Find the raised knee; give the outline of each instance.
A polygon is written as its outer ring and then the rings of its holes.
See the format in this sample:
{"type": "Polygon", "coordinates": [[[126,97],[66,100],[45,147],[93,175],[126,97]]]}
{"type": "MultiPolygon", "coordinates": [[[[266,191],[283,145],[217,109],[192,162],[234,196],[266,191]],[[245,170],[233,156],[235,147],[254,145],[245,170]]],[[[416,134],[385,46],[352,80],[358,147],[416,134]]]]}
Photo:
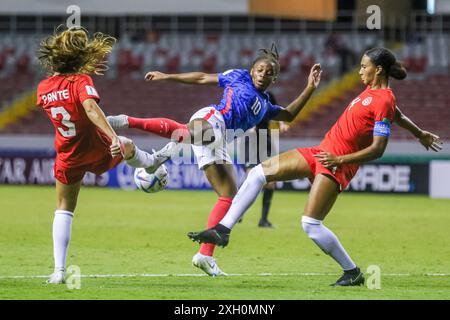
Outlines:
{"type": "Polygon", "coordinates": [[[215,189],[219,197],[230,198],[234,198],[234,197],[237,193],[237,189],[236,184],[234,181],[230,182],[225,182],[221,185],[220,186],[216,186],[215,189]]]}
{"type": "Polygon", "coordinates": [[[188,125],[188,130],[192,140],[192,144],[200,146],[201,145],[207,145],[214,142],[216,138],[214,134],[214,131],[210,123],[202,119],[193,119],[188,125]]]}
{"type": "Polygon", "coordinates": [[[264,184],[263,185],[267,183],[267,181],[263,170],[261,165],[257,165],[249,171],[247,179],[260,183],[264,184]]]}
{"type": "Polygon", "coordinates": [[[237,190],[236,186],[230,186],[227,191],[221,192],[219,194],[220,197],[233,198],[237,194],[237,190]]]}
{"type": "Polygon", "coordinates": [[[302,227],[306,234],[312,239],[314,239],[316,234],[318,230],[322,224],[322,221],[306,216],[303,216],[302,219],[302,227]]]}

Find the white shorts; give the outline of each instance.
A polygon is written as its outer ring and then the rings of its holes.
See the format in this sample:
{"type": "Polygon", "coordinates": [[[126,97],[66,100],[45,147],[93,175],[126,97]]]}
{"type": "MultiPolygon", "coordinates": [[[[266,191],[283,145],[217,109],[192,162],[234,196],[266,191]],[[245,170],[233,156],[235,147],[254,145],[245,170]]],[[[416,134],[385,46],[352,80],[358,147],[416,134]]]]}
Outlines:
{"type": "Polygon", "coordinates": [[[269,136],[264,133],[258,132],[255,128],[251,128],[242,136],[237,139],[237,156],[238,164],[243,164],[247,168],[251,168],[261,163],[270,158],[279,154],[279,139],[278,135],[274,137],[274,132],[273,130],[269,136]]]}
{"type": "Polygon", "coordinates": [[[190,121],[197,119],[203,119],[210,123],[213,129],[215,140],[211,144],[200,146],[192,145],[192,148],[196,157],[199,169],[203,170],[206,165],[213,163],[232,163],[231,157],[229,155],[226,148],[225,136],[226,128],[222,114],[213,107],[206,107],[197,111],[190,119],[190,121]]]}

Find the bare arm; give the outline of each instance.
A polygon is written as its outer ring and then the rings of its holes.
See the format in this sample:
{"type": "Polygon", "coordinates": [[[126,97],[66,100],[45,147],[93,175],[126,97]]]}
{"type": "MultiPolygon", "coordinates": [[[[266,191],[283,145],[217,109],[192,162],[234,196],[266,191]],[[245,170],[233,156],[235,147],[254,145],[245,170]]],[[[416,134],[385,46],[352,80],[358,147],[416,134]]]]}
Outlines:
{"type": "Polygon", "coordinates": [[[319,84],[322,71],[321,70],[320,64],[315,64],[311,69],[310,73],[308,77],[308,83],[306,87],[298,97],[293,101],[285,108],[281,110],[278,114],[273,120],[290,122],[293,121],[306,104],[319,84]]]}
{"type": "Polygon", "coordinates": [[[406,116],[402,113],[400,109],[396,106],[394,121],[395,122],[401,127],[407,130],[412,133],[415,137],[420,138],[420,137],[422,130],[413,122],[406,116]]]}
{"type": "Polygon", "coordinates": [[[427,150],[431,149],[436,152],[442,149],[442,143],[440,140],[439,136],[427,131],[420,129],[414,122],[401,112],[397,105],[396,107],[395,116],[394,121],[401,127],[407,130],[412,133],[427,150]]]}
{"type": "Polygon", "coordinates": [[[194,72],[175,74],[167,74],[157,71],[149,71],[145,76],[146,81],[168,81],[189,84],[197,84],[216,85],[219,83],[218,74],[209,74],[201,72],[194,72]]]}
{"type": "Polygon", "coordinates": [[[108,122],[106,118],[104,113],[98,105],[94,99],[86,99],[82,104],[87,115],[91,122],[103,131],[107,135],[111,138],[112,142],[110,149],[111,149],[111,155],[114,157],[121,153],[119,139],[117,135],[108,122]]]}
{"type": "Polygon", "coordinates": [[[289,125],[282,121],[279,122],[279,127],[280,133],[282,133],[286,132],[290,129],[289,125]]]}
{"type": "Polygon", "coordinates": [[[325,167],[330,168],[344,164],[351,164],[362,163],[366,162],[380,158],[383,154],[387,145],[388,141],[388,137],[378,136],[374,136],[373,141],[371,145],[359,151],[349,154],[337,156],[329,152],[322,152],[318,154],[314,155],[325,167]]]}

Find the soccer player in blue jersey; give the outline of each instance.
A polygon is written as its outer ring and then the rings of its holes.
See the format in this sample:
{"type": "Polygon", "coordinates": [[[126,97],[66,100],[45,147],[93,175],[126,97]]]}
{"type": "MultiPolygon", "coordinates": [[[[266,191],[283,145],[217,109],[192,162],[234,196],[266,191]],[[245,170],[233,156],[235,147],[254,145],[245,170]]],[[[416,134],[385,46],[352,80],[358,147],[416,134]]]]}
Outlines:
{"type": "MultiPolygon", "coordinates": [[[[261,49],[253,63],[251,70],[239,69],[232,69],[219,74],[208,74],[200,72],[195,72],[176,74],[167,74],[156,71],[148,72],[145,76],[146,81],[168,81],[189,84],[218,85],[224,89],[223,98],[218,104],[213,104],[199,110],[191,118],[189,124],[182,124],[166,118],[152,118],[148,119],[136,118],[124,115],[110,116],[108,120],[114,129],[131,128],[138,128],[165,137],[172,139],[165,147],[154,153],[155,157],[161,160],[154,166],[154,170],[178,151],[176,147],[179,142],[191,144],[200,169],[204,171],[207,178],[218,196],[218,200],[209,216],[207,227],[215,226],[224,216],[230,207],[237,190],[235,177],[231,159],[227,152],[226,147],[227,142],[263,121],[273,120],[289,122],[293,120],[305,105],[320,82],[321,72],[320,64],[315,64],[311,69],[308,79],[307,85],[300,95],[285,108],[270,103],[266,89],[277,80],[280,68],[277,49],[273,44],[271,49],[261,49]],[[236,133],[230,135],[230,130],[236,133]]],[[[198,253],[194,255],[192,262],[194,266],[198,267],[211,276],[217,276],[226,275],[218,266],[213,256],[215,246],[211,244],[202,244],[198,253]]]]}

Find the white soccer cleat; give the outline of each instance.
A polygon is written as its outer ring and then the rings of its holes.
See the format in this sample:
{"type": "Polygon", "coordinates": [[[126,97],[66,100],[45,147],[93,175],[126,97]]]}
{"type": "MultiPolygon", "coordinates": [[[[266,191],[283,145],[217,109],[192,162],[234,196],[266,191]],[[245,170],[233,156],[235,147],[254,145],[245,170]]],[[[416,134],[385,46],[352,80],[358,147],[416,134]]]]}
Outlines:
{"type": "Polygon", "coordinates": [[[51,284],[64,284],[65,282],[65,270],[63,269],[59,269],[61,270],[54,270],[56,271],[52,274],[50,276],[46,283],[51,284]]]}
{"type": "Polygon", "coordinates": [[[152,155],[154,158],[154,163],[153,165],[146,168],[145,169],[146,172],[150,174],[154,173],[159,167],[167,161],[174,155],[177,148],[178,143],[174,142],[170,142],[163,147],[163,148],[158,151],[154,152],[152,155]]]}
{"type": "Polygon", "coordinates": [[[106,117],[107,120],[111,126],[114,130],[121,129],[125,129],[129,128],[128,117],[127,115],[121,114],[122,115],[110,116],[106,117]]]}
{"type": "Polygon", "coordinates": [[[214,258],[210,256],[206,256],[200,253],[198,253],[194,255],[192,262],[193,266],[194,266],[202,270],[207,274],[214,277],[217,276],[227,276],[227,274],[222,271],[218,266],[214,258]]]}

